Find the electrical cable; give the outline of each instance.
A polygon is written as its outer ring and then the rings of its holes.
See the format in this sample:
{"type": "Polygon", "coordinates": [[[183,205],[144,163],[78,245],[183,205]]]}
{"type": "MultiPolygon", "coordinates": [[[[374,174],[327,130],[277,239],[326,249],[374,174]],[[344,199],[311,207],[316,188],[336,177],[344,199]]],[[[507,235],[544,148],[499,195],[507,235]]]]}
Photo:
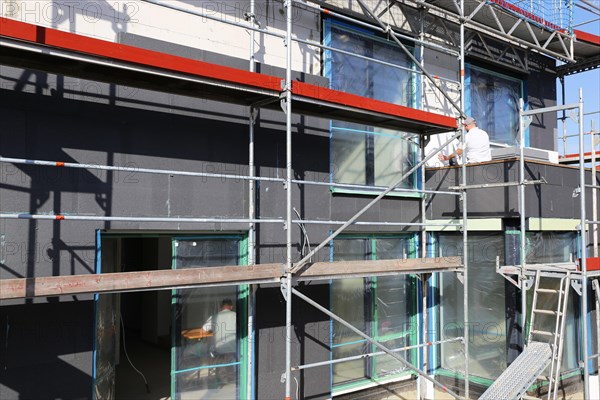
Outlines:
{"type": "MultiPolygon", "coordinates": [[[[305,242],[303,244],[301,251],[301,255],[304,256],[304,248],[306,244],[309,252],[311,252],[311,248],[310,243],[307,232],[303,223],[298,223],[298,225],[303,233],[305,238],[305,242]]],[[[294,206],[294,208],[293,209],[299,219],[303,219],[302,218],[294,206]]],[[[312,256],[309,260],[309,262],[312,262],[312,256]]]]}
{"type": "Polygon", "coordinates": [[[299,396],[299,383],[297,378],[295,376],[294,379],[296,383],[296,399],[297,399],[301,398],[299,396]]]}
{"type": "Polygon", "coordinates": [[[122,315],[119,311],[120,321],[121,321],[122,337],[122,341],[125,354],[128,361],[132,368],[141,376],[144,381],[146,388],[147,393],[150,393],[150,390],[149,385],[143,373],[135,367],[130,358],[128,354],[126,344],[125,329],[122,315]]]}

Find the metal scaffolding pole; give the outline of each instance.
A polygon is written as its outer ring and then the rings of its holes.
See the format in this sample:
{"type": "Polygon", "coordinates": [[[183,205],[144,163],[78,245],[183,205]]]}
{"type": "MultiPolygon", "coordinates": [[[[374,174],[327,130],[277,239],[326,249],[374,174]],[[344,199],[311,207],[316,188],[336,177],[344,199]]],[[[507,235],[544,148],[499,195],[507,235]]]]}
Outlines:
{"type": "MultiPolygon", "coordinates": [[[[318,362],[309,364],[301,365],[293,368],[293,370],[300,370],[324,366],[327,366],[339,363],[367,358],[387,354],[386,352],[381,351],[379,352],[374,352],[334,359],[334,360],[318,362]]],[[[457,337],[455,338],[449,339],[432,342],[427,342],[422,344],[411,346],[406,346],[398,348],[390,349],[393,352],[397,352],[414,349],[419,349],[426,348],[431,346],[443,344],[447,343],[451,343],[465,340],[461,337],[457,337]]]]}
{"type": "Polygon", "coordinates": [[[584,394],[584,398],[589,399],[589,361],[588,324],[588,287],[587,264],[587,247],[586,224],[585,181],[584,145],[584,123],[583,100],[583,93],[581,87],[579,90],[578,116],[579,130],[579,150],[580,162],[579,166],[580,178],[580,210],[581,214],[580,231],[581,253],[581,263],[580,265],[582,273],[582,295],[581,310],[583,337],[583,356],[584,394]]]}
{"type": "MultiPolygon", "coordinates": [[[[285,183],[286,179],[282,178],[264,177],[259,177],[254,174],[246,175],[225,174],[204,172],[173,170],[118,166],[113,166],[96,164],[41,160],[6,157],[0,156],[0,162],[16,164],[82,169],[122,172],[156,174],[182,176],[200,177],[225,180],[225,179],[254,181],[255,183],[259,181],[285,183]]],[[[292,184],[304,185],[321,186],[361,190],[382,191],[387,187],[379,186],[373,186],[304,180],[292,179],[292,184]]],[[[404,192],[428,194],[439,194],[460,196],[455,192],[430,190],[399,188],[394,188],[392,192],[404,192]]]]}
{"type": "MultiPolygon", "coordinates": [[[[596,178],[597,174],[596,167],[596,148],[595,137],[596,139],[594,121],[593,119],[591,122],[590,138],[591,146],[591,184],[596,186],[596,178]]],[[[598,258],[598,226],[594,224],[591,228],[593,233],[592,235],[593,247],[593,256],[598,258]]],[[[592,216],[593,220],[598,220],[598,212],[597,208],[598,202],[597,196],[597,192],[594,188],[592,191],[592,216]]]]}
{"type": "Polygon", "coordinates": [[[525,119],[524,112],[524,102],[522,98],[519,101],[519,124],[518,128],[519,140],[519,202],[520,226],[520,274],[521,308],[521,325],[523,332],[523,340],[524,346],[528,345],[525,341],[525,328],[527,325],[527,280],[525,275],[526,259],[526,237],[525,198],[525,186],[523,183],[525,179],[524,142],[525,119]]]}
{"type": "MultiPolygon", "coordinates": [[[[421,286],[422,298],[421,303],[422,315],[421,320],[418,320],[417,333],[417,346],[421,345],[422,341],[425,340],[424,335],[426,330],[424,329],[427,325],[427,284],[428,286],[427,274],[421,274],[421,286]]],[[[417,365],[426,372],[428,371],[427,353],[426,349],[419,348],[417,351],[417,365]]],[[[426,258],[426,239],[427,231],[424,225],[420,228],[421,257],[426,258]]],[[[421,223],[426,224],[426,203],[427,199],[423,196],[420,202],[420,207],[421,223]]],[[[424,34],[423,13],[423,9],[419,9],[420,18],[419,35],[419,44],[423,42],[424,34]]],[[[419,106],[423,109],[425,85],[422,76],[419,82],[420,93],[419,106]]],[[[426,177],[425,164],[422,164],[420,171],[420,182],[421,188],[426,188],[426,177]]],[[[422,398],[421,394],[423,381],[419,375],[417,382],[417,387],[416,391],[418,400],[422,398]]],[[[424,159],[426,155],[426,144],[423,137],[419,142],[421,153],[421,159],[424,159]]],[[[419,47],[419,60],[423,68],[425,63],[424,56],[424,47],[422,43],[419,47]]]]}
{"type": "Polygon", "coordinates": [[[461,399],[461,397],[437,381],[428,376],[426,372],[421,371],[418,367],[410,363],[398,355],[392,350],[386,347],[363,332],[355,327],[350,323],[346,321],[311,299],[295,289],[292,289],[292,293],[327,315],[340,323],[379,349],[400,362],[423,378],[431,382],[436,386],[456,399],[461,399]]]}
{"type": "MultiPolygon", "coordinates": [[[[255,119],[257,110],[251,105],[248,110],[249,124],[249,149],[248,147],[249,159],[248,164],[250,177],[254,178],[256,174],[255,161],[255,119]]],[[[248,349],[249,354],[253,354],[255,345],[254,334],[254,323],[255,285],[249,285],[247,312],[248,319],[247,323],[248,349]]],[[[256,224],[252,222],[248,226],[248,265],[256,265],[256,224]]],[[[249,179],[248,184],[248,193],[249,197],[248,206],[248,215],[250,219],[255,219],[256,215],[256,179],[249,179]]],[[[249,72],[256,72],[255,48],[256,30],[250,30],[249,45],[249,72]]],[[[252,26],[256,26],[255,7],[255,0],[250,0],[250,9],[247,17],[248,21],[252,26]]],[[[254,369],[254,362],[253,357],[248,357],[247,375],[251,377],[254,369]]],[[[252,393],[252,379],[247,379],[247,393],[252,393]]]]}
{"type": "Polygon", "coordinates": [[[285,41],[286,51],[286,77],[284,86],[285,96],[286,132],[286,221],[285,230],[286,228],[286,254],[285,277],[282,278],[281,289],[284,294],[286,305],[286,325],[285,348],[285,400],[291,400],[291,384],[292,374],[291,349],[293,329],[292,324],[292,215],[292,142],[292,42],[292,19],[293,5],[292,0],[284,0],[284,6],[286,13],[286,37],[285,41]]]}

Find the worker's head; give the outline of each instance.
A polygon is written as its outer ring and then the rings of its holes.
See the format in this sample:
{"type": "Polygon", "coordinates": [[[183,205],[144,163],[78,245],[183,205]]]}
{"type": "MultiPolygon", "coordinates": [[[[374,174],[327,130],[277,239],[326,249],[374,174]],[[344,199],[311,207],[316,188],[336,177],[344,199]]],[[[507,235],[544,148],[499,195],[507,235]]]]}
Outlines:
{"type": "Polygon", "coordinates": [[[233,303],[231,299],[224,299],[221,304],[221,309],[224,310],[232,310],[233,308],[233,303]]]}
{"type": "Polygon", "coordinates": [[[468,131],[474,127],[476,127],[476,121],[473,117],[467,116],[469,117],[466,117],[462,123],[462,124],[465,128],[468,131]]]}

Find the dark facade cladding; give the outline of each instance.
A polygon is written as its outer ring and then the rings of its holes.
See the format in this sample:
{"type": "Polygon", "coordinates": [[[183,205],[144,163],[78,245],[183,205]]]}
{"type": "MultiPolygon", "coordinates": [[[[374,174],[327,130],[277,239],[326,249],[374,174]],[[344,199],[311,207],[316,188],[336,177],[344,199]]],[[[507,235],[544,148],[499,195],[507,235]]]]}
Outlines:
{"type": "MultiPolygon", "coordinates": [[[[579,200],[574,194],[579,185],[579,168],[526,160],[525,167],[525,179],[530,181],[546,179],[547,183],[543,184],[525,186],[525,209],[527,218],[555,218],[580,219],[579,200]]],[[[470,189],[468,193],[468,218],[512,218],[519,217],[518,197],[519,187],[513,186],[480,189],[470,189]]],[[[519,170],[518,159],[480,164],[467,167],[467,185],[514,183],[519,181],[519,170]]],[[[427,218],[432,219],[462,218],[462,206],[458,200],[447,196],[433,195],[428,203],[427,218]]],[[[428,170],[426,176],[427,188],[442,190],[462,184],[462,168],[432,169],[428,170]]],[[[591,170],[586,172],[586,184],[591,184],[591,170]]],[[[592,202],[587,202],[587,215],[592,215],[592,202]]],[[[594,184],[598,185],[599,177],[594,184]]],[[[589,188],[586,193],[592,193],[589,188]]]]}

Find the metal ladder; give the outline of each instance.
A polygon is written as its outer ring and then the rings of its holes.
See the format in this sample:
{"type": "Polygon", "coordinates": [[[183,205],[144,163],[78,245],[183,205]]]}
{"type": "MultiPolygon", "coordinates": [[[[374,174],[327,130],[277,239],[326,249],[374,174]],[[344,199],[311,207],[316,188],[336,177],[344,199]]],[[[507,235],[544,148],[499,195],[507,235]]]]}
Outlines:
{"type": "Polygon", "coordinates": [[[527,342],[530,345],[536,342],[543,342],[551,344],[552,353],[550,364],[550,374],[548,377],[549,384],[548,391],[548,399],[556,399],[563,353],[565,327],[566,315],[568,306],[569,290],[571,280],[570,271],[566,272],[565,276],[560,279],[559,289],[545,288],[540,287],[541,275],[541,270],[537,269],[535,277],[535,284],[530,323],[530,329],[527,342]],[[556,316],[554,332],[545,331],[537,329],[535,325],[536,317],[540,315],[551,315],[556,316]],[[539,308],[539,294],[542,293],[550,295],[557,295],[557,301],[556,310],[543,309],[539,308]]]}
{"type": "Polygon", "coordinates": [[[570,272],[566,271],[565,276],[561,278],[559,289],[540,288],[541,270],[536,270],[534,293],[527,345],[524,350],[485,392],[479,399],[481,400],[516,399],[526,398],[527,390],[545,370],[550,365],[548,399],[556,399],[563,349],[565,324],[568,301],[568,293],[570,282],[570,272]],[[535,317],[543,314],[556,316],[556,320],[553,332],[535,329],[535,317]],[[557,303],[556,310],[549,310],[540,308],[539,302],[541,293],[557,295],[557,303]]]}

